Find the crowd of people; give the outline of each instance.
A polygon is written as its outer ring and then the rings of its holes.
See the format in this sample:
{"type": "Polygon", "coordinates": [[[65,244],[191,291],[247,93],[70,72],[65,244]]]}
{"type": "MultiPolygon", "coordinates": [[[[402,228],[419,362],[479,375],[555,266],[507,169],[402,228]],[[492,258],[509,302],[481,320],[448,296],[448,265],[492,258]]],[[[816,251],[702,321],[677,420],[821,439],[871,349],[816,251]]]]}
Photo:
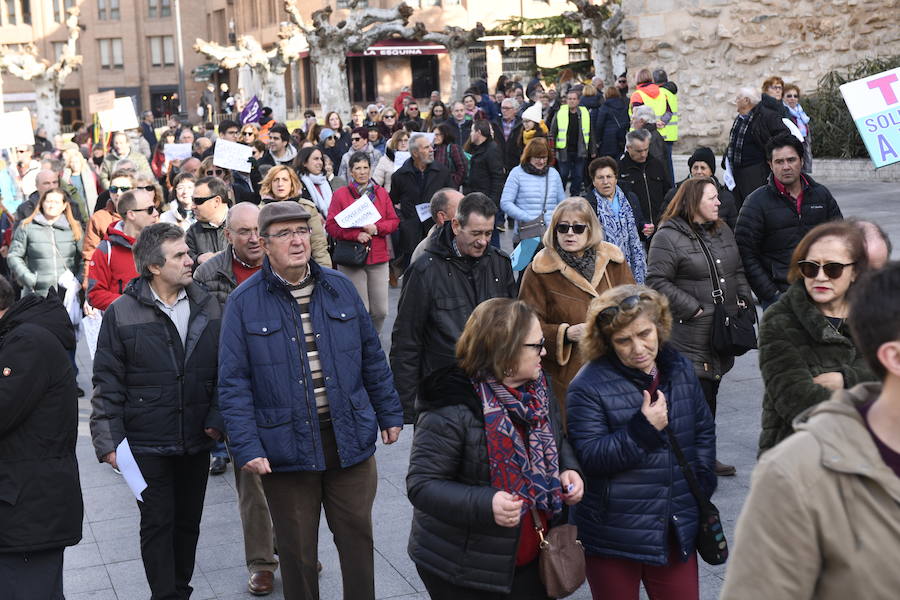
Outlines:
{"type": "Polygon", "coordinates": [[[697,493],[709,500],[720,478],[737,474],[716,456],[716,397],[736,355],[713,340],[730,319],[758,318],[760,367],[764,384],[760,466],[739,526],[723,598],[842,598],[863,581],[887,589],[898,517],[900,314],[890,299],[900,288],[889,239],[876,223],[845,219],[829,189],[811,178],[810,122],[799,103],[799,89],[776,77],[734,94],[737,113],[721,163],[709,147],[692,150],[687,178],[676,182],[671,149],[678,138],[678,88],[662,70],[641,69],[630,94],[627,78],[581,81],[567,70],[553,83],[500,79],[492,95],[483,80],[446,105],[437,92],[421,103],[404,90],[391,105],[382,99],[345,115],[308,111],[294,132],[264,107],[258,121],[223,120],[200,130],[174,119],[159,133],[146,113],[138,131],[114,133],[94,146],[79,128],[72,140],[14,149],[0,175],[0,370],[0,403],[12,417],[0,425],[0,479],[14,486],[0,504],[0,577],[27,599],[61,594],[63,549],[80,541],[81,509],[76,458],[77,395],[91,394],[91,438],[97,458],[117,469],[123,456],[133,457],[148,485],[139,503],[141,554],[153,598],[189,598],[208,475],[220,475],[233,465],[251,594],[268,595],[279,567],[286,599],[318,599],[318,524],[322,507],[337,546],[345,598],[374,599],[373,506],[377,481],[375,443],[394,444],[405,425],[415,425],[406,486],[414,512],[408,551],[431,598],[549,598],[538,571],[544,533],[564,523],[576,524],[586,557],[585,575],[594,598],[636,599],[642,582],[651,599],[696,599],[701,594],[696,540],[701,527],[697,493]],[[75,337],[82,319],[102,319],[93,356],[93,390],[76,387],[75,337]],[[217,166],[214,152],[219,138],[253,148],[245,171],[217,166]],[[392,285],[401,288],[388,352],[381,347],[392,285]],[[170,159],[164,149],[171,143],[192,143],[190,158],[170,159]],[[347,217],[360,204],[370,208],[364,224],[347,217]],[[848,557],[844,541],[857,539],[857,556],[848,557]],[[500,248],[513,241],[513,258],[500,248]]]}

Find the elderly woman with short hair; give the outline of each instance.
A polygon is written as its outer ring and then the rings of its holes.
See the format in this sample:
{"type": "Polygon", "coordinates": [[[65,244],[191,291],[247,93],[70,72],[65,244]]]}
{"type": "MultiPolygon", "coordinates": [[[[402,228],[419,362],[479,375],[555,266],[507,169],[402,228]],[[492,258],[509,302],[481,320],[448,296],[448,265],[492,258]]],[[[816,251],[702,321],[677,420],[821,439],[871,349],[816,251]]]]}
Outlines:
{"type": "Polygon", "coordinates": [[[801,93],[799,87],[794,84],[786,84],[783,89],[783,94],[782,101],[788,113],[788,117],[797,127],[803,137],[803,159],[802,172],[806,174],[812,174],[811,132],[810,124],[810,118],[805,112],[800,104],[801,93]]]}
{"type": "Polygon", "coordinates": [[[606,291],[592,303],[586,319],[587,332],[580,346],[587,363],[570,383],[567,400],[568,436],[587,477],[585,498],[574,516],[587,557],[587,577],[594,599],[637,600],[642,581],[650,598],[665,600],[699,598],[699,585],[695,541],[699,528],[699,507],[679,466],[670,441],[674,436],[707,497],[715,490],[715,427],[691,362],[667,343],[673,320],[665,296],[645,286],[625,285],[606,291]]]}
{"type": "Polygon", "coordinates": [[[543,240],[544,248],[537,253],[533,261],[525,270],[522,278],[519,297],[535,310],[541,325],[548,351],[545,368],[551,379],[554,393],[561,406],[561,413],[565,414],[565,400],[568,384],[584,363],[578,349],[578,342],[583,339],[586,328],[585,320],[590,302],[606,290],[622,284],[635,282],[622,251],[618,247],[603,240],[603,231],[591,206],[582,198],[569,198],[558,204],[543,240]]]}
{"type": "Polygon", "coordinates": [[[543,530],[566,522],[565,506],[580,502],[584,489],[579,467],[562,431],[558,408],[541,367],[545,341],[539,321],[533,310],[523,301],[495,298],[479,304],[470,316],[456,346],[457,364],[436,371],[423,381],[418,399],[421,408],[412,445],[407,482],[407,495],[414,508],[408,551],[432,600],[518,599],[549,599],[538,573],[539,536],[535,530],[535,514],[543,530]]]}

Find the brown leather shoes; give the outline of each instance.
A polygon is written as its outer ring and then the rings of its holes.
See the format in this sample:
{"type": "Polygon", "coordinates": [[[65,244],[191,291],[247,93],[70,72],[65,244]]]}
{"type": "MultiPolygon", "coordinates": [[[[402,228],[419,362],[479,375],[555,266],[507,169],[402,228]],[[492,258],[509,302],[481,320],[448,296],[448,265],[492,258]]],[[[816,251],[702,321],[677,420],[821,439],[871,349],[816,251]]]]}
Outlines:
{"type": "Polygon", "coordinates": [[[273,571],[266,571],[264,570],[253,573],[250,577],[248,584],[248,589],[251,594],[258,596],[268,595],[273,591],[274,575],[273,571]]]}

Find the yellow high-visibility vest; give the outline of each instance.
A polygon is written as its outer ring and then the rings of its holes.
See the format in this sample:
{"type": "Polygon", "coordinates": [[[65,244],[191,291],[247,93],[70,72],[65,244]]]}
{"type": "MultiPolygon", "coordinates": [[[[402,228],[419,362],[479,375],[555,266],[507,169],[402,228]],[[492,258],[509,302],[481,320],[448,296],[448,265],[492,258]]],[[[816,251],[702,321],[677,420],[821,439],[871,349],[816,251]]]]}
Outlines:
{"type": "MultiPolygon", "coordinates": [[[[556,148],[563,150],[566,146],[569,115],[569,110],[567,106],[561,107],[556,116],[558,132],[556,138],[556,148]]],[[[590,124],[590,117],[587,109],[582,106],[578,107],[581,117],[581,126],[585,147],[589,148],[590,124]]]]}
{"type": "Polygon", "coordinates": [[[665,88],[660,87],[660,90],[667,100],[671,114],[671,118],[667,125],[659,130],[659,132],[667,142],[673,142],[678,140],[678,123],[679,119],[678,110],[678,102],[677,95],[665,88]]]}

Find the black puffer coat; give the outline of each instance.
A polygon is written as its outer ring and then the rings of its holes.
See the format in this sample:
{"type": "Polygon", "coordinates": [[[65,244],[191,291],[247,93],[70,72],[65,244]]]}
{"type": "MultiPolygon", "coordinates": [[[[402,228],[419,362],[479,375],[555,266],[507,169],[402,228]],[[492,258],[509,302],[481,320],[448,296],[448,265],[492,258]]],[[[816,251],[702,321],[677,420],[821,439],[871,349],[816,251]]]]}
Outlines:
{"type": "Polygon", "coordinates": [[[522,124],[520,119],[517,117],[508,138],[504,138],[502,122],[498,120],[492,122],[493,135],[494,141],[499,149],[503,160],[504,168],[504,182],[506,176],[511,170],[520,164],[521,158],[521,149],[519,145],[519,141],[522,136],[522,124]]]}
{"type": "Polygon", "coordinates": [[[208,427],[224,431],[224,425],[217,406],[217,363],[221,310],[215,298],[195,282],[187,287],[191,316],[184,346],[174,323],[155,304],[147,278],[136,278],[130,282],[123,295],[111,304],[104,314],[94,362],[92,413],[90,422],[93,445],[99,460],[113,451],[126,435],[134,455],[171,456],[207,452],[212,446],[212,441],[203,430],[208,427]]]}
{"type": "Polygon", "coordinates": [[[717,381],[733,367],[734,357],[718,355],[711,347],[711,333],[714,309],[709,265],[700,245],[702,239],[716,263],[725,304],[727,313],[736,314],[738,298],[752,308],[751,292],[743,272],[743,268],[733,233],[724,223],[715,230],[702,228],[694,229],[680,216],[662,223],[651,241],[648,260],[647,285],[666,295],[674,318],[670,343],[693,362],[698,377],[717,381]],[[693,317],[700,307],[703,311],[699,317],[693,317]]]}
{"type": "Polygon", "coordinates": [[[492,199],[499,209],[503,183],[505,182],[505,171],[498,147],[493,140],[488,139],[479,145],[472,145],[471,152],[471,158],[469,162],[469,173],[463,186],[463,193],[468,194],[474,192],[482,192],[492,199]]]}
{"type": "Polygon", "coordinates": [[[65,310],[51,291],[47,300],[30,294],[10,308],[0,321],[0,427],[0,553],[25,553],[76,545],[82,538],[83,505],[75,449],[78,432],[78,406],[75,373],[69,354],[76,346],[75,334],[65,310]]]}
{"type": "Polygon", "coordinates": [[[597,156],[607,156],[617,159],[624,153],[625,137],[630,126],[630,119],[628,115],[628,108],[624,100],[618,96],[606,100],[598,110],[596,122],[597,148],[597,156]]]}
{"type": "MultiPolygon", "coordinates": [[[[467,376],[455,365],[436,372],[422,383],[422,411],[416,425],[407,478],[407,495],[415,509],[407,552],[417,565],[456,585],[509,594],[513,580],[518,542],[522,528],[499,527],[495,522],[492,509],[492,500],[497,490],[491,484],[482,404],[467,376]]],[[[559,452],[559,471],[580,469],[572,449],[563,436],[557,401],[550,399],[550,419],[559,452]]],[[[567,511],[563,511],[556,522],[563,521],[567,511]]]]}
{"type": "Polygon", "coordinates": [[[774,179],[771,174],[766,185],[759,188],[748,196],[741,207],[735,230],[735,235],[744,265],[746,276],[753,290],[761,300],[773,300],[789,287],[787,276],[791,256],[798,243],[815,226],[828,221],[842,218],[841,210],[829,190],[804,174],[802,207],[799,215],[795,200],[779,192],[774,183],[774,179]]]}
{"type": "Polygon", "coordinates": [[[479,303],[492,298],[516,298],[518,293],[509,257],[499,249],[489,246],[481,258],[459,257],[452,249],[453,234],[451,225],[448,221],[429,238],[424,254],[405,273],[392,339],[390,361],[395,383],[404,409],[404,423],[413,423],[415,418],[415,401],[418,384],[428,375],[455,362],[455,346],[471,313],[479,303]]]}

